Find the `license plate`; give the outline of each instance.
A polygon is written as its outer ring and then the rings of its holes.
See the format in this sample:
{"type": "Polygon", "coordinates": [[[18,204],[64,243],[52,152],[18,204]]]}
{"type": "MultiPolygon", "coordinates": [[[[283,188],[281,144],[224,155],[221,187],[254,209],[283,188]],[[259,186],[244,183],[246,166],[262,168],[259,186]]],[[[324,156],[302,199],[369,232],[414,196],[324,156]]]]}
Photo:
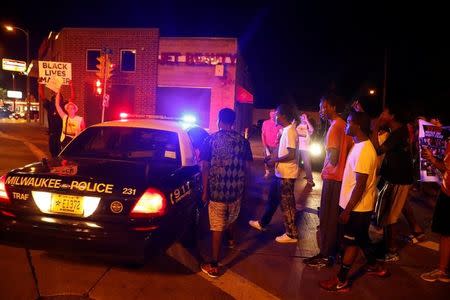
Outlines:
{"type": "Polygon", "coordinates": [[[83,197],[70,195],[52,194],[51,209],[50,211],[56,213],[60,213],[76,215],[83,215],[83,197]]]}

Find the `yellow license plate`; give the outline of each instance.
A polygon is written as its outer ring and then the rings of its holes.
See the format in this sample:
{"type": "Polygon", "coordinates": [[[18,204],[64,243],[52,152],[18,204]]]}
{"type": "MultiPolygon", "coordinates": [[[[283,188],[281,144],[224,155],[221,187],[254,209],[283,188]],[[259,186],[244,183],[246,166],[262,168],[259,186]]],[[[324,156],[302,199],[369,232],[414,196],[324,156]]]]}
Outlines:
{"type": "Polygon", "coordinates": [[[51,208],[51,212],[57,213],[61,213],[77,215],[83,215],[83,197],[70,195],[52,194],[51,208]]]}

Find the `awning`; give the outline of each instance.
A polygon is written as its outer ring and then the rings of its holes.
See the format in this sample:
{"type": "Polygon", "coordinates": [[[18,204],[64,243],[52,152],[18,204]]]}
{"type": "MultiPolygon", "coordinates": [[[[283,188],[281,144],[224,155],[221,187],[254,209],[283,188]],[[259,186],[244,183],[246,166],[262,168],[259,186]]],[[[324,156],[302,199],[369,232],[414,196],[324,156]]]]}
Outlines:
{"type": "Polygon", "coordinates": [[[236,101],[240,103],[253,104],[253,95],[240,85],[237,85],[236,90],[236,101]]]}

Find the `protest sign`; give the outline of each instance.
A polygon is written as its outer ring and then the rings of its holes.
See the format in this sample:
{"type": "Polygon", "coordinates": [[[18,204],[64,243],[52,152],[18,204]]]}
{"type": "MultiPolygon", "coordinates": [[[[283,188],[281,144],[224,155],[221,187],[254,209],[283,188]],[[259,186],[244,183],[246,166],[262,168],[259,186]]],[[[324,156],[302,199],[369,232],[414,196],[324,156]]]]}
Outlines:
{"type": "Polygon", "coordinates": [[[68,85],[72,77],[71,67],[71,63],[61,62],[43,61],[39,61],[39,83],[46,84],[49,82],[52,77],[61,77],[63,80],[63,85],[68,85]]]}
{"type": "Polygon", "coordinates": [[[64,80],[62,77],[54,76],[53,78],[52,76],[46,84],[46,87],[50,89],[55,92],[57,92],[60,90],[61,86],[62,85],[64,80]]]}
{"type": "Polygon", "coordinates": [[[445,152],[446,144],[446,139],[444,136],[444,127],[436,126],[431,123],[427,122],[423,120],[419,120],[419,142],[420,164],[420,180],[426,182],[440,182],[440,174],[438,170],[428,161],[422,157],[422,151],[425,149],[429,149],[435,157],[442,160],[444,156],[445,152]]]}

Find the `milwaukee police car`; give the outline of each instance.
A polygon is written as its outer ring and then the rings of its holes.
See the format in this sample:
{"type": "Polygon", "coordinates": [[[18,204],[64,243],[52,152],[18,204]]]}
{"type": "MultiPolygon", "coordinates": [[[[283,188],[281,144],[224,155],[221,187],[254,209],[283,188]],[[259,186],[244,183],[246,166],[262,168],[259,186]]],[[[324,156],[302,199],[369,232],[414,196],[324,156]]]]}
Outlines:
{"type": "Polygon", "coordinates": [[[199,127],[187,127],[181,121],[152,117],[144,119],[126,119],[98,124],[87,128],[68,145],[57,158],[34,163],[11,171],[0,178],[0,231],[3,239],[26,247],[50,249],[66,248],[100,252],[104,251],[126,256],[142,257],[156,249],[163,249],[185,234],[196,219],[197,206],[201,193],[201,180],[196,151],[207,133],[199,127]]]}

